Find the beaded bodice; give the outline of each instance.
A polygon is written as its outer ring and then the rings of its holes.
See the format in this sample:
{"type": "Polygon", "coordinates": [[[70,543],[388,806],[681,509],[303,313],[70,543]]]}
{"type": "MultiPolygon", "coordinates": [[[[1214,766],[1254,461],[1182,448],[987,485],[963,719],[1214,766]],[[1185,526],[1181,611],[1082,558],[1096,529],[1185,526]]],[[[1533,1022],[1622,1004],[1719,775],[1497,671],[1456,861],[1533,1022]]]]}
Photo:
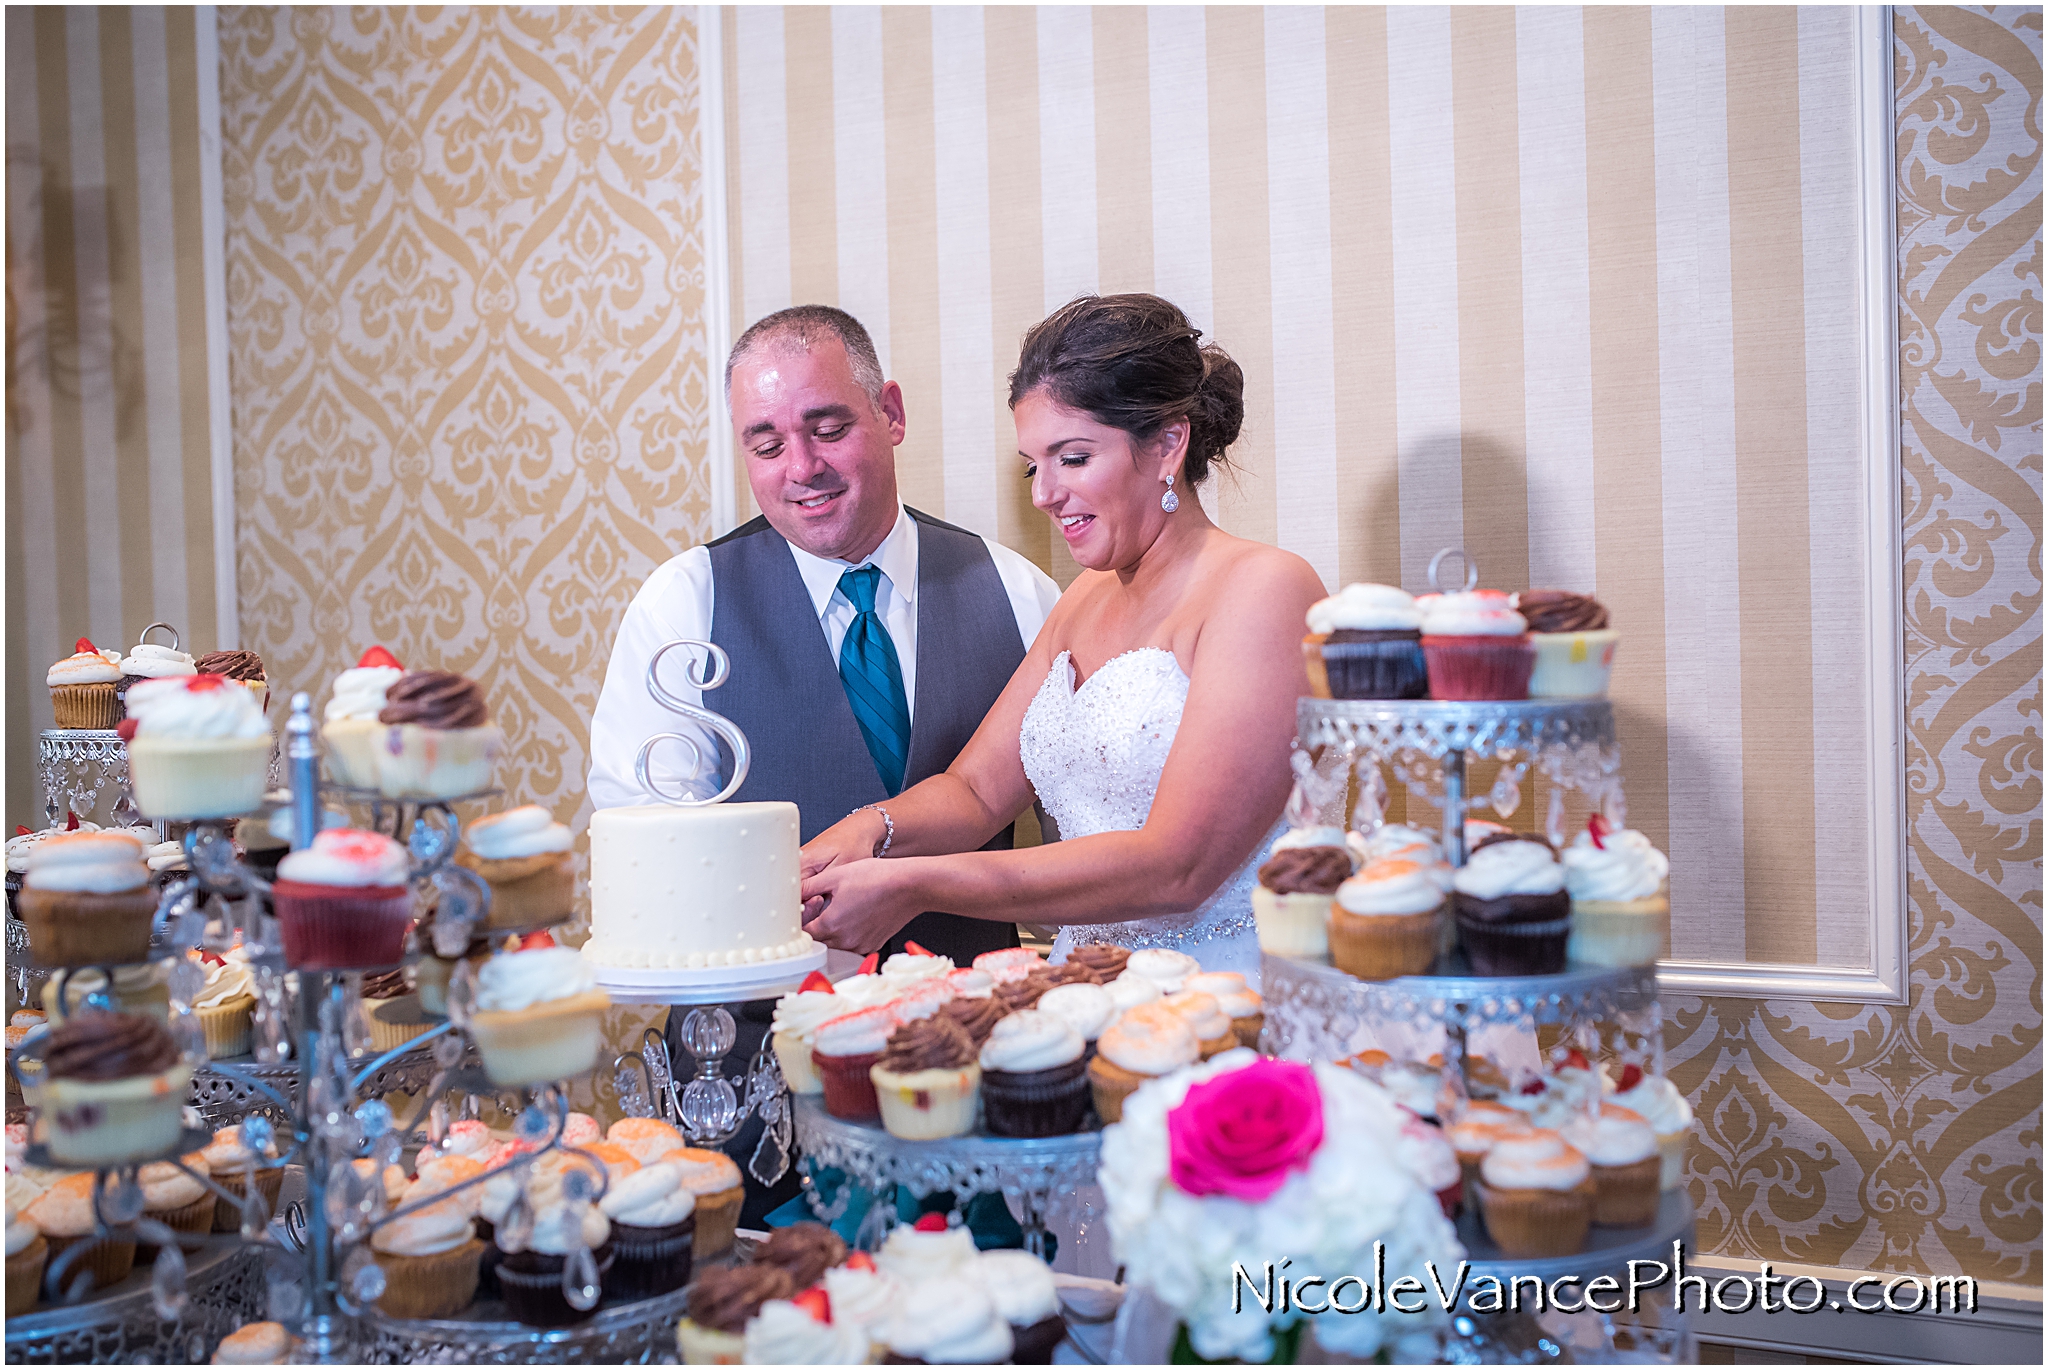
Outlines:
{"type": "MultiPolygon", "coordinates": [[[[1020,755],[1026,774],[1063,839],[1143,827],[1180,722],[1190,683],[1171,651],[1145,646],[1111,658],[1077,688],[1070,654],[1061,651],[1026,713],[1020,733],[1020,755]]],[[[1208,969],[1258,969],[1250,899],[1257,869],[1266,856],[1272,836],[1203,906],[1184,915],[1116,924],[1080,925],[1062,930],[1058,947],[1103,940],[1129,947],[1170,947],[1198,957],[1208,969]]]]}

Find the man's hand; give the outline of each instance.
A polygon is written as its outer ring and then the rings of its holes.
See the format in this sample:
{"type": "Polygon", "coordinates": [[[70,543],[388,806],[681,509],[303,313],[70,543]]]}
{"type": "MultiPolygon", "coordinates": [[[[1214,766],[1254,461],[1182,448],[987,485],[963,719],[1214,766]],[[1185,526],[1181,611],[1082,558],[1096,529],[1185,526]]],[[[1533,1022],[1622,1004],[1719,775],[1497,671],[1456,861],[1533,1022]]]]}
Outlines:
{"type": "Polygon", "coordinates": [[[841,864],[872,858],[886,835],[886,825],[880,814],[871,809],[864,809],[851,814],[803,846],[800,852],[800,877],[807,881],[814,875],[841,864]]]}
{"type": "Polygon", "coordinates": [[[861,953],[878,950],[920,912],[909,890],[905,863],[857,860],[839,862],[805,877],[802,887],[806,931],[815,939],[830,948],[861,953]]]}

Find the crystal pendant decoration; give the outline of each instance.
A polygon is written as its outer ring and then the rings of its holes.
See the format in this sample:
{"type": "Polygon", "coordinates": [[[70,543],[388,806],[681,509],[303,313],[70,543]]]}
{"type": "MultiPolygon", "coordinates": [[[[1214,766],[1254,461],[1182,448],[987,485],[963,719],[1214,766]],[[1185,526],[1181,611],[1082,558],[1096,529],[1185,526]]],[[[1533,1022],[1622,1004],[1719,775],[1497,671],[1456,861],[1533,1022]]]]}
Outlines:
{"type": "MultiPolygon", "coordinates": [[[[1301,781],[1297,779],[1290,792],[1285,808],[1284,816],[1290,828],[1302,829],[1316,826],[1316,813],[1301,781]]],[[[1299,758],[1304,754],[1297,752],[1295,756],[1299,758]]]]}
{"type": "Polygon", "coordinates": [[[208,1054],[206,1039],[196,1014],[188,1010],[171,1012],[169,1023],[171,1034],[181,1054],[189,1059],[204,1061],[208,1054]]]}
{"type": "Polygon", "coordinates": [[[446,1101],[442,1098],[436,1098],[429,1111],[427,1122],[427,1134],[430,1144],[436,1148],[440,1147],[448,1135],[449,1117],[446,1101]]]}
{"type": "Polygon", "coordinates": [[[563,1295],[570,1306],[580,1312],[590,1310],[596,1306],[601,1296],[599,1273],[595,1259],[589,1248],[577,1244],[568,1254],[563,1271],[563,1295]]]}
{"type": "Polygon", "coordinates": [[[382,1100],[370,1100],[355,1109],[355,1115],[365,1137],[377,1140],[391,1131],[394,1125],[394,1117],[389,1105],[382,1100]]]}
{"type": "Polygon", "coordinates": [[[343,1287],[348,1291],[349,1298],[361,1309],[366,1309],[381,1297],[387,1286],[386,1274],[367,1246],[357,1246],[343,1262],[341,1273],[343,1287]]]}
{"type": "Polygon", "coordinates": [[[187,1283],[187,1265],[181,1250],[174,1240],[160,1247],[152,1268],[150,1284],[152,1307],[158,1318],[173,1323],[182,1316],[188,1300],[187,1283]]]}
{"type": "Polygon", "coordinates": [[[566,1169],[562,1176],[561,1189],[564,1198],[572,1203],[587,1203],[599,1198],[599,1175],[583,1165],[572,1165],[566,1169]]]}
{"type": "Polygon", "coordinates": [[[522,1183],[507,1208],[501,1220],[495,1224],[495,1241],[501,1251],[511,1254],[526,1250],[533,1233],[534,1217],[522,1183]]]}
{"type": "Polygon", "coordinates": [[[337,1011],[344,1055],[355,1056],[367,1053],[371,1050],[370,1028],[361,997],[358,977],[350,976],[345,982],[340,1006],[337,1011]]]}
{"type": "Polygon", "coordinates": [[[674,1085],[666,1042],[650,1029],[643,1037],[641,1056],[646,1066],[651,1089],[657,1108],[660,1100],[667,1098],[673,1105],[674,1085]]]}
{"type": "Polygon", "coordinates": [[[1489,794],[1489,802],[1496,813],[1502,820],[1510,819],[1519,807],[1522,797],[1519,781],[1522,771],[1522,767],[1509,767],[1503,766],[1489,794]]]}
{"type": "Polygon", "coordinates": [[[1389,796],[1387,784],[1377,761],[1369,755],[1359,758],[1357,765],[1358,790],[1351,829],[1369,840],[1384,824],[1384,817],[1389,796]]]}
{"type": "Polygon", "coordinates": [[[295,1259],[274,1256],[267,1265],[266,1276],[269,1315],[272,1319],[290,1326],[297,1322],[305,1306],[304,1290],[295,1259]]]}
{"type": "Polygon", "coordinates": [[[653,1103],[641,1087],[642,1074],[629,1063],[631,1058],[623,1058],[614,1066],[613,1079],[618,1109],[627,1117],[652,1117],[654,1113],[653,1103]]]}
{"type": "Polygon", "coordinates": [[[453,1033],[447,1033],[436,1039],[432,1047],[433,1058],[437,1065],[445,1069],[453,1069],[461,1063],[465,1053],[464,1039],[453,1033]]]}
{"type": "Polygon", "coordinates": [[[171,965],[166,977],[166,987],[173,1011],[182,1013],[188,1010],[204,988],[206,976],[200,965],[190,956],[178,957],[171,965]]]}
{"type": "Polygon", "coordinates": [[[432,938],[435,953],[445,959],[458,959],[488,915],[489,887],[472,872],[463,867],[450,865],[436,871],[430,879],[438,894],[432,938]]]}
{"type": "Polygon", "coordinates": [[[1545,828],[1546,835],[1553,846],[1561,851],[1564,844],[1563,834],[1565,806],[1563,785],[1553,784],[1550,789],[1545,828]]]}
{"type": "MultiPolygon", "coordinates": [[[[458,1029],[468,1029],[475,1004],[476,990],[475,974],[469,961],[463,960],[458,962],[452,975],[446,996],[449,1021],[458,1029]]],[[[437,938],[439,921],[437,916],[437,938]]]]}
{"type": "Polygon", "coordinates": [[[271,1216],[267,1200],[257,1184],[245,1182],[245,1191],[241,1207],[240,1232],[245,1241],[261,1240],[268,1228],[271,1216]]]}
{"type": "Polygon", "coordinates": [[[748,1164],[748,1170],[760,1184],[773,1187],[788,1170],[793,1136],[793,1124],[788,1097],[778,1061],[771,1049],[765,1046],[758,1053],[749,1075],[745,1112],[759,1114],[763,1123],[762,1133],[748,1164]]]}
{"type": "Polygon", "coordinates": [[[116,802],[110,812],[111,823],[118,827],[131,827],[139,825],[145,821],[134,800],[131,788],[124,778],[120,785],[116,802]]]}

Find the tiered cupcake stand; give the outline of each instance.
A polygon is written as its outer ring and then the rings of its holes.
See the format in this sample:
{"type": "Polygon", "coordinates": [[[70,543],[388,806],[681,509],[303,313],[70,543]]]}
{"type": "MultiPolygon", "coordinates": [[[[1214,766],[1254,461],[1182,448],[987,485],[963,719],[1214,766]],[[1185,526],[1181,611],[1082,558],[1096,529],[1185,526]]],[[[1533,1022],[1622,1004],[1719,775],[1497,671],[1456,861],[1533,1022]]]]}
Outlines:
{"type": "MultiPolygon", "coordinates": [[[[1647,1074],[1662,1075],[1662,1024],[1655,967],[1608,968],[1571,963],[1558,975],[1487,977],[1471,975],[1461,956],[1444,957],[1429,975],[1367,983],[1321,962],[1267,954],[1262,958],[1267,1050],[1291,1060],[1338,1060],[1375,1045],[1384,1031],[1409,1041],[1441,1041],[1449,1072],[1463,1086],[1478,1042],[1511,1034],[1549,1038],[1641,1064],[1647,1074]]],[[[1298,709],[1298,747],[1321,762],[1318,767],[1339,808],[1353,775],[1362,802],[1383,803],[1382,766],[1415,795],[1442,808],[1442,847],[1454,867],[1465,863],[1464,820],[1485,803],[1506,817],[1519,805],[1519,779],[1532,768],[1551,781],[1549,829],[1559,831],[1566,789],[1620,819],[1620,760],[1611,704],[1604,700],[1473,702],[1302,699],[1298,709]],[[1476,761],[1500,761],[1502,780],[1481,800],[1467,799],[1468,765],[1476,761]]],[[[1630,1260],[1669,1260],[1674,1241],[1691,1242],[1695,1228],[1692,1201],[1682,1187],[1664,1194],[1655,1223],[1634,1229],[1592,1229],[1584,1250],[1566,1258],[1527,1260],[1504,1257],[1469,1206],[1457,1225],[1476,1277],[1555,1279],[1622,1272],[1630,1260]]],[[[1617,1324],[1598,1315],[1594,1337],[1612,1347],[1618,1338],[1655,1359],[1684,1358],[1690,1344],[1683,1318],[1663,1307],[1651,1323],[1617,1324]]]]}
{"type": "MultiPolygon", "coordinates": [[[[356,1172],[349,1162],[367,1158],[375,1176],[417,1142],[437,1143],[446,1132],[449,1094],[515,1100],[515,1134],[535,1150],[457,1186],[462,1190],[559,1148],[569,1105],[561,1082],[507,1091],[466,1065],[471,1051],[462,1032],[470,987],[461,972],[451,992],[451,1019],[398,1049],[364,1059],[352,977],[387,966],[294,971],[296,990],[259,998],[257,1038],[263,1061],[211,1065],[198,1100],[209,1125],[238,1117],[251,1144],[273,1132],[282,1165],[303,1171],[304,1198],[273,1218],[255,1185],[244,1199],[187,1170],[242,1216],[239,1232],[184,1239],[143,1216],[136,1171],[154,1160],[174,1163],[211,1142],[211,1132],[190,1129],[167,1155],[134,1157],[98,1172],[95,1237],[142,1238],[161,1247],[155,1264],[112,1288],[67,1299],[74,1262],[52,1259],[39,1311],[7,1319],[5,1337],[9,1363],[203,1361],[224,1334],[246,1322],[274,1318],[298,1333],[300,1359],[316,1363],[388,1362],[575,1363],[652,1361],[672,1347],[681,1294],[601,1309],[596,1269],[587,1252],[569,1252],[563,1287],[571,1307],[597,1311],[581,1326],[547,1330],[489,1319],[416,1322],[384,1317],[375,1307],[386,1278],[369,1250],[372,1232],[410,1210],[388,1209],[382,1185],[356,1172]],[[414,1116],[401,1121],[380,1095],[397,1092],[415,1095],[414,1116]]],[[[175,886],[164,899],[153,958],[173,960],[173,1010],[185,1003],[176,962],[208,936],[210,904],[224,924],[244,917],[262,984],[284,984],[282,953],[250,894],[267,886],[235,858],[218,825],[200,823],[185,838],[193,887],[175,886]]],[[[296,835],[316,831],[322,790],[310,699],[296,696],[287,730],[296,835]]],[[[442,873],[460,834],[452,813],[444,824],[415,823],[409,835],[416,881],[442,873]]],[[[33,1102],[39,1081],[33,1042],[13,1062],[33,1102]]],[[[567,1180],[601,1198],[603,1167],[594,1162],[567,1180]]],[[[29,1163],[53,1164],[39,1145],[29,1163]]]]}

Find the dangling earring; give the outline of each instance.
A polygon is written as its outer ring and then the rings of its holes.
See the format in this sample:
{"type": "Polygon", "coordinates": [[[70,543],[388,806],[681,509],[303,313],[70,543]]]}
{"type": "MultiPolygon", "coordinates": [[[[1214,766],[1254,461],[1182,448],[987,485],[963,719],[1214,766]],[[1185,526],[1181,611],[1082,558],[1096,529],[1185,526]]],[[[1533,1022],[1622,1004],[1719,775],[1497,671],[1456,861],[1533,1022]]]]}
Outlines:
{"type": "Polygon", "coordinates": [[[1163,511],[1168,514],[1173,514],[1180,506],[1180,500],[1173,486],[1172,480],[1170,478],[1160,503],[1163,511]]]}

